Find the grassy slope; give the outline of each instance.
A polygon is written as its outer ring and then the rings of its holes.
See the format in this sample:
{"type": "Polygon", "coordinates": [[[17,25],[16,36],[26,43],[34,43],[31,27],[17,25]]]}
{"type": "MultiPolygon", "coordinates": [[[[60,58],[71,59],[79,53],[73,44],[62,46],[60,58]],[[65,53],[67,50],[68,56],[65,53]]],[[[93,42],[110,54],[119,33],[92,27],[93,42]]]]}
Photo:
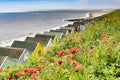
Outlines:
{"type": "Polygon", "coordinates": [[[52,48],[48,49],[48,50],[45,55],[44,55],[39,58],[31,58],[27,61],[25,66],[23,65],[19,65],[19,68],[18,66],[13,68],[5,68],[1,75],[1,72],[0,75],[0,80],[3,76],[5,80],[6,79],[11,76],[12,78],[16,78],[18,80],[18,78],[21,80],[25,80],[23,79],[29,80],[33,77],[33,73],[32,75],[28,75],[24,72],[24,68],[29,67],[34,67],[39,66],[42,68],[41,71],[37,71],[36,73],[38,73],[37,79],[40,80],[84,80],[119,80],[120,78],[120,10],[117,10],[98,21],[90,24],[88,26],[84,31],[75,33],[64,38],[57,44],[55,44],[52,48]],[[72,67],[70,64],[72,60],[75,60],[80,64],[82,65],[82,69],[81,67],[80,70],[76,71],[75,68],[77,68],[73,65],[72,67]],[[76,53],[72,54],[70,52],[70,48],[78,48],[78,50],[76,53]],[[63,55],[64,56],[58,57],[58,53],[63,49],[65,50],[65,54],[63,55]],[[24,76],[20,77],[19,77],[15,75],[17,71],[21,71],[24,76]],[[58,63],[59,60],[63,60],[63,62],[62,66],[59,66],[58,63]],[[73,57],[70,59],[66,59],[66,56],[69,55],[73,57]],[[52,58],[54,58],[55,62],[53,63],[50,62],[51,57],[52,58]],[[103,38],[101,35],[103,34],[107,34],[107,37],[103,38]],[[90,51],[92,48],[93,52],[89,53],[89,49],[90,51]],[[104,39],[104,44],[103,42],[104,39]]]}

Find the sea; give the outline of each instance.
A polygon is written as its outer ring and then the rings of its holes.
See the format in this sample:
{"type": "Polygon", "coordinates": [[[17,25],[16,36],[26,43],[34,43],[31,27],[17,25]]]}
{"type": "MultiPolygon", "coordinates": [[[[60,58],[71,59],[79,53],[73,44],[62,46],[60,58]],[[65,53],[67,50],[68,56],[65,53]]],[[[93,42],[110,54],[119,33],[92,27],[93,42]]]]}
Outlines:
{"type": "MultiPolygon", "coordinates": [[[[12,12],[0,13],[0,47],[3,47],[10,46],[14,40],[18,40],[25,41],[23,40],[27,37],[26,36],[34,37],[35,34],[38,33],[42,34],[44,31],[48,31],[52,29],[56,29],[60,27],[62,27],[68,24],[72,24],[73,22],[64,21],[67,19],[71,19],[82,18],[89,17],[89,13],[97,11],[95,10],[53,10],[51,11],[39,11],[23,12],[12,12]]],[[[101,10],[96,10],[99,11],[101,10]]]]}

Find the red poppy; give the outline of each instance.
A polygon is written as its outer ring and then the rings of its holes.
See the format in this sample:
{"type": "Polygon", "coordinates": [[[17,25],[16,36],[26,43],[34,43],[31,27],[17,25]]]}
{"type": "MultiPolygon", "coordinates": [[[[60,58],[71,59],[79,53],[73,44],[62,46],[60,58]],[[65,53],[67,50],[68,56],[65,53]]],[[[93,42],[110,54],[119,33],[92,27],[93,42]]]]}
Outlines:
{"type": "Polygon", "coordinates": [[[63,62],[63,60],[59,60],[58,63],[59,66],[62,66],[63,62]]]}
{"type": "Polygon", "coordinates": [[[6,80],[12,80],[12,77],[8,77],[8,79],[6,80]]]}
{"type": "Polygon", "coordinates": [[[76,66],[78,63],[76,60],[73,60],[70,64],[71,66],[74,65],[76,66]]]}
{"type": "Polygon", "coordinates": [[[102,37],[107,37],[107,35],[108,34],[104,33],[103,32],[102,37]]]}
{"type": "Polygon", "coordinates": [[[80,48],[76,48],[75,52],[77,53],[80,52],[81,49],[80,48]]]}
{"type": "Polygon", "coordinates": [[[102,43],[106,43],[107,42],[107,38],[105,37],[103,37],[102,43]]]}
{"type": "Polygon", "coordinates": [[[35,71],[35,69],[33,68],[26,68],[25,67],[24,72],[29,74],[30,75],[34,73],[35,71]]]}
{"type": "Polygon", "coordinates": [[[35,80],[37,79],[38,73],[34,73],[32,76],[32,79],[35,80]]]}
{"type": "Polygon", "coordinates": [[[0,68],[0,74],[2,72],[2,68],[0,68]]]}
{"type": "Polygon", "coordinates": [[[40,71],[41,69],[40,65],[39,67],[38,65],[35,69],[35,71],[40,71]]]}
{"type": "Polygon", "coordinates": [[[54,63],[56,61],[54,60],[56,59],[52,58],[51,57],[50,62],[54,63]]]}
{"type": "Polygon", "coordinates": [[[80,43],[83,43],[83,40],[81,38],[80,43]]]}
{"type": "Polygon", "coordinates": [[[95,53],[94,52],[94,49],[90,49],[89,52],[91,54],[95,53]]]}
{"type": "Polygon", "coordinates": [[[58,57],[64,56],[65,54],[65,50],[64,49],[62,50],[58,53],[58,57]]]}
{"type": "Polygon", "coordinates": [[[16,74],[18,77],[23,76],[23,73],[20,71],[19,70],[16,74]]]}
{"type": "Polygon", "coordinates": [[[70,51],[71,55],[72,54],[76,53],[76,48],[71,48],[70,51]]]}
{"type": "Polygon", "coordinates": [[[108,50],[112,50],[112,46],[108,46],[107,49],[108,50]]]}
{"type": "Polygon", "coordinates": [[[82,68],[82,64],[77,64],[75,68],[76,71],[80,70],[82,68]]]}
{"type": "Polygon", "coordinates": [[[72,55],[68,55],[67,54],[66,59],[71,59],[72,57],[72,55]]]}

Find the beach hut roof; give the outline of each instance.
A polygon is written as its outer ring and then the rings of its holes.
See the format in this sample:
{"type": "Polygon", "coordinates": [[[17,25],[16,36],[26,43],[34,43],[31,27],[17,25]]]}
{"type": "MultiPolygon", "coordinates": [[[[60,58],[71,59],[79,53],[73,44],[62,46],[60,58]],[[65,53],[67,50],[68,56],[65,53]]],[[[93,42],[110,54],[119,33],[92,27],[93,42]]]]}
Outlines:
{"type": "Polygon", "coordinates": [[[48,42],[49,42],[50,38],[36,38],[28,37],[24,40],[28,42],[33,42],[38,43],[38,42],[45,46],[47,46],[48,42]]]}
{"type": "Polygon", "coordinates": [[[68,30],[64,31],[66,30],[55,29],[57,30],[50,30],[50,32],[61,32],[65,34],[68,30]]]}
{"type": "Polygon", "coordinates": [[[20,48],[10,48],[0,47],[0,55],[3,56],[9,56],[9,57],[18,59],[21,55],[23,53],[24,49],[20,48]]]}
{"type": "Polygon", "coordinates": [[[60,29],[65,29],[70,30],[71,29],[72,30],[76,28],[72,27],[60,27],[60,29]]]}
{"type": "Polygon", "coordinates": [[[28,42],[18,41],[14,41],[12,45],[10,46],[12,47],[21,48],[25,48],[30,51],[34,51],[37,45],[37,43],[28,42]]]}
{"type": "Polygon", "coordinates": [[[44,34],[49,35],[58,35],[60,38],[63,33],[61,32],[60,32],[44,32],[44,34]]]}
{"type": "Polygon", "coordinates": [[[55,37],[55,35],[51,35],[41,34],[37,34],[36,33],[35,38],[50,38],[54,39],[55,37]]]}
{"type": "Polygon", "coordinates": [[[72,30],[70,29],[55,29],[57,30],[68,31],[70,34],[72,30]]]}

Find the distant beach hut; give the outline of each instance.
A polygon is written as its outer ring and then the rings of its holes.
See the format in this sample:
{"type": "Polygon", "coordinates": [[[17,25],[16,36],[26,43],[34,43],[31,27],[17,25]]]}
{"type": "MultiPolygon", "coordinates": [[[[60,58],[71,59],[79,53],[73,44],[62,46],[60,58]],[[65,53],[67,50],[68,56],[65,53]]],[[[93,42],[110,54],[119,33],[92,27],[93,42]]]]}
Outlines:
{"type": "MultiPolygon", "coordinates": [[[[39,53],[44,53],[48,47],[52,46],[53,44],[51,40],[53,39],[49,38],[38,38],[28,37],[25,39],[25,43],[26,42],[39,43],[40,45],[40,49],[41,49],[39,53]]],[[[40,55],[38,54],[39,55],[35,57],[37,57],[40,55]]]]}
{"type": "Polygon", "coordinates": [[[36,43],[28,42],[18,41],[14,41],[12,45],[10,46],[13,47],[20,48],[24,48],[28,50],[29,55],[31,55],[35,57],[39,55],[37,54],[42,54],[40,53],[41,51],[41,47],[40,43],[36,43]]]}
{"type": "Polygon", "coordinates": [[[72,30],[71,31],[70,30],[71,34],[75,32],[75,28],[73,27],[60,27],[60,29],[72,30]]]}
{"type": "Polygon", "coordinates": [[[50,30],[50,32],[60,32],[65,33],[63,34],[67,36],[69,34],[68,30],[63,30],[57,29],[55,30],[50,30]]]}
{"type": "Polygon", "coordinates": [[[0,56],[0,68],[3,68],[13,66],[17,64],[17,63],[14,59],[7,56],[0,56]]]}
{"type": "Polygon", "coordinates": [[[63,36],[64,38],[64,34],[60,32],[45,32],[42,34],[49,35],[53,35],[57,36],[56,40],[55,41],[56,44],[63,36]]]}
{"type": "Polygon", "coordinates": [[[55,29],[57,30],[68,31],[68,34],[72,34],[72,30],[70,29],[55,29]]]}
{"type": "Polygon", "coordinates": [[[14,60],[18,61],[22,63],[24,63],[26,55],[25,57],[25,55],[29,52],[25,49],[21,48],[12,48],[0,47],[0,55],[3,56],[7,56],[14,59],[14,60]]]}
{"type": "Polygon", "coordinates": [[[34,38],[51,38],[52,40],[53,45],[54,43],[58,42],[59,38],[57,35],[53,35],[41,34],[36,34],[34,38]]]}
{"type": "Polygon", "coordinates": [[[66,26],[64,27],[71,27],[75,28],[75,31],[80,31],[80,26],[79,25],[69,24],[66,26]]]}

